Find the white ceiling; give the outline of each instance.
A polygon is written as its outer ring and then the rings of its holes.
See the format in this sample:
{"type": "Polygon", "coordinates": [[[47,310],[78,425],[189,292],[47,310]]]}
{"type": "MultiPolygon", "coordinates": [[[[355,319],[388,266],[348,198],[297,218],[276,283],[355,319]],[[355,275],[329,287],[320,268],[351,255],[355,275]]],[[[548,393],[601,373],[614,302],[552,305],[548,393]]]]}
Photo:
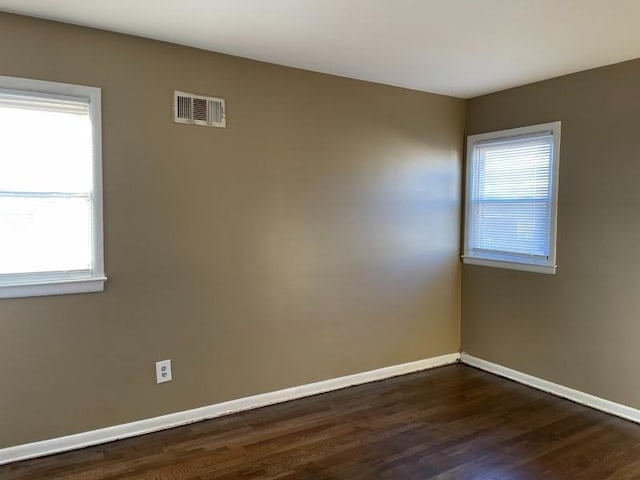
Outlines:
{"type": "Polygon", "coordinates": [[[572,72],[640,57],[640,0],[107,0],[0,0],[0,10],[112,30],[299,68],[466,98],[572,72]]]}

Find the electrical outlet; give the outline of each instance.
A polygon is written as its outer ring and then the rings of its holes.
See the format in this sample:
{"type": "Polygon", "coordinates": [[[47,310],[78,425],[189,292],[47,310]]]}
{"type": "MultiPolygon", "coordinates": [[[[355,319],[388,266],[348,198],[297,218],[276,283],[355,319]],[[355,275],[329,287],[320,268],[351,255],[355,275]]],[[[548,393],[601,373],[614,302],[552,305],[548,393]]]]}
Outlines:
{"type": "Polygon", "coordinates": [[[171,360],[165,360],[156,362],[156,376],[158,384],[171,381],[172,379],[171,360]]]}

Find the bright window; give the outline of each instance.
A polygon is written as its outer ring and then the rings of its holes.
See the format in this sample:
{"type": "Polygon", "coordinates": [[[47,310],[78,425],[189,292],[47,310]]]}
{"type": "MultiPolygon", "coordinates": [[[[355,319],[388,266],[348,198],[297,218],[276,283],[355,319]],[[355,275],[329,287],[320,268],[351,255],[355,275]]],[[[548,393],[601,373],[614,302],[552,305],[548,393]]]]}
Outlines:
{"type": "Polygon", "coordinates": [[[100,89],[96,88],[0,76],[0,298],[102,291],[104,280],[102,242],[100,111],[100,89]]]}
{"type": "Polygon", "coordinates": [[[467,165],[465,241],[464,262],[474,264],[555,274],[556,267],[555,248],[560,122],[540,125],[470,136],[467,143],[468,152],[467,165]]]}

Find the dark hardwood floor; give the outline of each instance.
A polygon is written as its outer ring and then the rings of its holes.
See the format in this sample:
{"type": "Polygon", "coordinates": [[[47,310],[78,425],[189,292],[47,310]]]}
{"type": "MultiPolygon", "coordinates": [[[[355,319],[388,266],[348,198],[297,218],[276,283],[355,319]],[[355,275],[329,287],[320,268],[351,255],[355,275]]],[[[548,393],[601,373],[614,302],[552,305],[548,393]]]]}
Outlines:
{"type": "Polygon", "coordinates": [[[101,480],[106,479],[153,480],[312,479],[333,480],[337,479],[462,480],[640,479],[640,426],[462,365],[455,365],[369,384],[81,450],[0,467],[0,480],[46,479],[101,480]]]}

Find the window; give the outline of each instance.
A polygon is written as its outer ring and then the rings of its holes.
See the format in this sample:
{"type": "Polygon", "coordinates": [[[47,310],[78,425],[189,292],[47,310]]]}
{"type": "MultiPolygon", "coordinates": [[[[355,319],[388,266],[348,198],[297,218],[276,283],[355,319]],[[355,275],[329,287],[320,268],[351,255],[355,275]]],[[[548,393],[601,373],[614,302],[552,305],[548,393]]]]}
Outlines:
{"type": "Polygon", "coordinates": [[[472,136],[468,137],[465,238],[464,263],[554,274],[556,269],[555,250],[558,171],[560,137],[560,122],[546,124],[472,136]]]}
{"type": "Polygon", "coordinates": [[[100,122],[101,118],[100,89],[96,88],[0,76],[0,298],[102,291],[104,281],[102,239],[101,143],[100,122]]]}

